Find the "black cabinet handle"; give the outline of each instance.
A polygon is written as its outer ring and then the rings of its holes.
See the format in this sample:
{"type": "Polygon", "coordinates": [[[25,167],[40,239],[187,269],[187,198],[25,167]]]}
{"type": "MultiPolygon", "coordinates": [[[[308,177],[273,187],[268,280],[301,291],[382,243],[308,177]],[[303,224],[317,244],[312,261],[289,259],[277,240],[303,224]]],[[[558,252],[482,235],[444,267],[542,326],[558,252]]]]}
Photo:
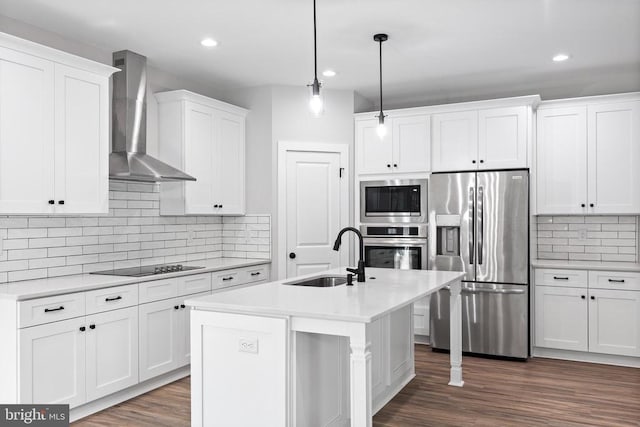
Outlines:
{"type": "Polygon", "coordinates": [[[177,310],[181,307],[179,305],[175,305],[174,308],[176,310],[177,310]]]}
{"type": "Polygon", "coordinates": [[[590,203],[590,207],[594,207],[594,204],[592,203],[590,203]]]}
{"type": "Polygon", "coordinates": [[[553,276],[554,280],[569,280],[569,278],[567,277],[553,276]]]}
{"type": "Polygon", "coordinates": [[[484,160],[480,160],[480,163],[484,163],[484,160]]]}
{"type": "Polygon", "coordinates": [[[261,274],[260,272],[255,272],[251,273],[251,276],[257,276],[261,274]]]}
{"type": "Polygon", "coordinates": [[[231,277],[223,277],[222,280],[225,281],[233,280],[233,277],[229,276],[231,277]]]}
{"type": "Polygon", "coordinates": [[[94,329],[96,328],[96,325],[94,324],[92,324],[88,327],[93,330],[94,329]]]}
{"type": "Polygon", "coordinates": [[[625,283],[625,280],[623,279],[608,279],[609,282],[614,283],[625,283]]]}
{"type": "Polygon", "coordinates": [[[295,259],[296,258],[296,254],[293,252],[292,251],[289,255],[290,260],[291,259],[295,259]]]}
{"type": "Polygon", "coordinates": [[[585,295],[581,295],[581,299],[586,299],[586,296],[585,295]]]}
{"type": "Polygon", "coordinates": [[[212,207],[217,208],[220,206],[216,204],[212,207]]]}
{"type": "Polygon", "coordinates": [[[581,205],[582,208],[586,207],[586,206],[583,202],[581,205]]]}
{"type": "Polygon", "coordinates": [[[44,311],[45,313],[50,312],[52,312],[64,310],[64,306],[61,306],[57,308],[51,308],[53,309],[47,308],[45,308],[44,311]]]}
{"type": "Polygon", "coordinates": [[[122,296],[119,296],[115,297],[109,297],[105,298],[105,301],[108,302],[120,300],[122,299],[122,296]]]}
{"type": "Polygon", "coordinates": [[[78,329],[82,332],[86,331],[86,327],[84,326],[82,326],[78,329]]]}
{"type": "Polygon", "coordinates": [[[220,206],[219,204],[219,208],[223,208],[223,207],[222,203],[220,206]]]}
{"type": "Polygon", "coordinates": [[[50,200],[49,199],[48,204],[52,205],[56,202],[54,200],[50,200]]]}
{"type": "Polygon", "coordinates": [[[475,164],[476,162],[476,160],[472,160],[472,163],[475,164]]]}
{"type": "Polygon", "coordinates": [[[64,200],[59,200],[58,203],[60,205],[64,205],[65,204],[64,200]]]}
{"type": "Polygon", "coordinates": [[[187,307],[186,306],[185,304],[181,304],[180,307],[181,308],[183,309],[187,307]]]}
{"type": "Polygon", "coordinates": [[[394,163],[393,166],[395,168],[399,167],[398,166],[398,165],[394,163]]]}
{"type": "Polygon", "coordinates": [[[592,300],[595,300],[595,296],[590,296],[591,301],[592,300]]]}
{"type": "Polygon", "coordinates": [[[387,167],[390,168],[391,168],[391,164],[387,164],[387,167]]]}

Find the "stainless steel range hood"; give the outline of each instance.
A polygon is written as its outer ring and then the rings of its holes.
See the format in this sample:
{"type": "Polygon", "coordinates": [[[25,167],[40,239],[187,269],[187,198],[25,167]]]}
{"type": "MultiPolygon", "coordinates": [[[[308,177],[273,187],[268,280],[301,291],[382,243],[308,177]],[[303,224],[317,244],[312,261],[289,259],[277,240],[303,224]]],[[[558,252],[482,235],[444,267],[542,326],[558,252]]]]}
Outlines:
{"type": "Polygon", "coordinates": [[[154,182],[196,180],[195,178],[146,154],[146,57],[130,51],[125,50],[113,53],[113,65],[121,70],[113,75],[112,134],[112,150],[109,161],[109,177],[113,179],[141,182],[154,182]]]}

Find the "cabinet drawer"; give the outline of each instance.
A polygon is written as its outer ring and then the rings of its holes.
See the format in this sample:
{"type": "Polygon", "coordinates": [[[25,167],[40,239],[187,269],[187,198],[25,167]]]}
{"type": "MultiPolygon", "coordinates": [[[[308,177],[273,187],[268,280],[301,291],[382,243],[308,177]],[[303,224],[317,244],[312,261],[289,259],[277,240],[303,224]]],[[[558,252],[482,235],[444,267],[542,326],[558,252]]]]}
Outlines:
{"type": "Polygon", "coordinates": [[[85,293],[75,293],[23,301],[18,303],[18,310],[19,328],[21,328],[68,319],[85,315],[85,293]]]}
{"type": "Polygon", "coordinates": [[[228,270],[226,271],[221,271],[213,274],[213,288],[216,289],[239,285],[247,282],[239,270],[228,270]]]}
{"type": "Polygon", "coordinates": [[[587,271],[581,270],[555,269],[535,269],[535,286],[556,286],[567,287],[586,288],[588,277],[587,271]]]}
{"type": "Polygon", "coordinates": [[[171,298],[178,296],[178,282],[177,278],[172,278],[174,279],[158,280],[141,283],[139,285],[139,302],[143,303],[160,300],[171,298]]]}
{"type": "Polygon", "coordinates": [[[86,292],[86,315],[97,313],[133,306],[138,304],[138,284],[122,286],[100,289],[86,292]]]}
{"type": "Polygon", "coordinates": [[[210,272],[205,274],[201,274],[179,277],[178,280],[178,291],[179,295],[188,295],[203,292],[210,291],[212,281],[210,272]]]}
{"type": "Polygon", "coordinates": [[[244,283],[251,283],[260,281],[264,281],[269,279],[269,266],[257,266],[255,267],[249,268],[245,270],[246,277],[244,283]]]}
{"type": "Polygon", "coordinates": [[[589,288],[598,289],[629,290],[633,290],[640,291],[640,273],[630,272],[593,271],[589,271],[589,288]]]}

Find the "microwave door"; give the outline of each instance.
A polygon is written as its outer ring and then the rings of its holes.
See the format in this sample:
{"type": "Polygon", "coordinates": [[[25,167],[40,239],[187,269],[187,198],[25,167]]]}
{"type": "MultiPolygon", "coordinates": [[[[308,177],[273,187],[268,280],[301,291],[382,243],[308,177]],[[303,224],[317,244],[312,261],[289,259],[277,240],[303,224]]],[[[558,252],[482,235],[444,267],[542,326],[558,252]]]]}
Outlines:
{"type": "Polygon", "coordinates": [[[464,281],[474,281],[476,272],[475,225],[476,181],[476,173],[435,173],[431,175],[429,190],[429,269],[465,272],[464,281]]]}

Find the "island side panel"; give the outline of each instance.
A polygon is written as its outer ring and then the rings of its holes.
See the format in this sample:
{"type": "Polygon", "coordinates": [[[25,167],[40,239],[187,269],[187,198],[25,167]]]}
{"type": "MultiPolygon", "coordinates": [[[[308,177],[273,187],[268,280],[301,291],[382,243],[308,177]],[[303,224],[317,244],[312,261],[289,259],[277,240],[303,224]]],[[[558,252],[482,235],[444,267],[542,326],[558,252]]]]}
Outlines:
{"type": "Polygon", "coordinates": [[[448,385],[462,387],[464,383],[462,379],[462,311],[461,288],[461,281],[459,280],[450,285],[450,366],[450,381],[448,385]]]}
{"type": "Polygon", "coordinates": [[[263,425],[290,426],[288,394],[290,361],[289,336],[289,323],[287,318],[266,317],[214,312],[194,309],[191,313],[191,335],[192,417],[191,422],[193,426],[259,426],[263,425]]]}
{"type": "Polygon", "coordinates": [[[370,324],[364,323],[360,323],[351,325],[350,338],[350,347],[351,351],[350,362],[350,401],[351,423],[351,427],[372,427],[372,368],[371,337],[370,324]]]}

